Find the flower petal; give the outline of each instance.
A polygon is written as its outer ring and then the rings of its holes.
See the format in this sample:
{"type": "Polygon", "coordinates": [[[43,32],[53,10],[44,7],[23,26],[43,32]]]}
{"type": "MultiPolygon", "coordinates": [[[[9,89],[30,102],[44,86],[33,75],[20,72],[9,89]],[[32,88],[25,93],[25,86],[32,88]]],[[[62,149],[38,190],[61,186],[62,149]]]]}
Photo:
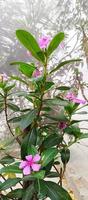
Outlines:
{"type": "Polygon", "coordinates": [[[86,100],[82,100],[77,98],[74,98],[73,101],[74,103],[85,104],[86,102],[86,100]]]}
{"type": "Polygon", "coordinates": [[[34,172],[35,171],[39,171],[41,167],[41,165],[39,164],[32,164],[32,166],[31,166],[34,172]]]}
{"type": "Polygon", "coordinates": [[[27,161],[31,161],[33,158],[33,156],[32,155],[28,155],[27,157],[26,155],[26,159],[27,161]]]}
{"type": "Polygon", "coordinates": [[[27,161],[24,161],[22,160],[19,166],[20,169],[22,169],[27,165],[27,161]]]}
{"type": "Polygon", "coordinates": [[[30,175],[31,174],[31,170],[29,166],[25,166],[27,167],[24,167],[23,172],[24,175],[30,175]]]}
{"type": "Polygon", "coordinates": [[[41,158],[39,154],[36,154],[33,158],[33,162],[38,162],[41,158]]]}

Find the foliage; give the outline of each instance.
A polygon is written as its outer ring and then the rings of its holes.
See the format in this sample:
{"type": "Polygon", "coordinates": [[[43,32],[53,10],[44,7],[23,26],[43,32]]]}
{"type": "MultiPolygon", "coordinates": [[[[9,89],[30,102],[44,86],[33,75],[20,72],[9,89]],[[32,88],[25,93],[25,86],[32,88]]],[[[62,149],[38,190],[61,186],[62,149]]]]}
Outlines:
{"type": "Polygon", "coordinates": [[[0,183],[1,199],[16,199],[25,200],[44,199],[48,197],[52,200],[71,200],[71,198],[66,190],[62,186],[62,181],[66,166],[69,161],[70,157],[70,146],[74,143],[78,141],[83,138],[87,138],[88,134],[83,134],[79,128],[75,124],[79,122],[71,118],[80,108],[79,103],[71,102],[71,99],[66,99],[65,91],[66,92],[72,88],[65,86],[61,86],[57,87],[53,81],[50,81],[51,76],[51,72],[53,73],[71,62],[77,62],[81,59],[76,59],[68,60],[58,64],[52,71],[48,71],[48,63],[51,57],[51,54],[56,50],[58,46],[64,38],[64,33],[58,33],[50,42],[49,46],[44,49],[40,49],[39,45],[33,35],[23,30],[17,30],[16,33],[17,37],[22,44],[26,48],[31,52],[32,56],[36,58],[41,64],[42,70],[42,74],[35,76],[33,75],[37,68],[34,63],[16,62],[10,63],[13,65],[17,65],[19,70],[23,75],[23,80],[18,76],[16,77],[12,76],[11,79],[6,80],[2,79],[0,83],[0,112],[5,111],[6,122],[8,126],[10,132],[19,145],[21,152],[20,159],[12,157],[11,155],[7,155],[5,145],[1,144],[1,149],[6,155],[2,158],[0,162],[2,166],[0,170],[1,177],[5,181],[0,183]],[[14,104],[14,95],[17,95],[18,98],[23,98],[27,100],[26,108],[22,110],[19,105],[14,104]],[[24,91],[18,91],[14,93],[15,84],[10,80],[16,80],[23,83],[24,91]],[[46,98],[49,91],[53,93],[57,90],[61,90],[64,95],[62,96],[57,93],[57,95],[53,95],[52,98],[46,98]],[[54,177],[58,177],[58,184],[51,181],[45,181],[47,177],[51,178],[54,177]],[[14,111],[14,117],[9,118],[8,114],[8,110],[14,111]],[[15,134],[11,127],[11,123],[15,123],[15,134]],[[65,140],[65,135],[71,136],[67,142],[65,140]],[[15,188],[12,186],[17,186],[18,182],[20,184],[20,188],[15,188]],[[5,176],[6,174],[10,174],[10,178],[6,179],[5,176]],[[26,91],[25,89],[25,85],[27,86],[26,91]],[[10,189],[11,191],[7,190],[10,189]]]}

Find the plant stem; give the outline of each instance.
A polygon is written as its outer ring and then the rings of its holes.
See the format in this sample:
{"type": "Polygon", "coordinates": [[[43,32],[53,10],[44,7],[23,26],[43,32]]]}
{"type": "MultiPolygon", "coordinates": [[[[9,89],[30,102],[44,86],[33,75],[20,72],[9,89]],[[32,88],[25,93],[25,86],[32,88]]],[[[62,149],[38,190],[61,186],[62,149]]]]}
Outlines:
{"type": "MultiPolygon", "coordinates": [[[[4,97],[5,109],[5,116],[7,125],[10,132],[13,137],[14,137],[14,135],[8,122],[8,118],[7,107],[7,93],[5,93],[4,97]]],[[[15,138],[18,143],[21,144],[20,140],[18,139],[20,138],[15,137],[17,138],[15,138]]]]}

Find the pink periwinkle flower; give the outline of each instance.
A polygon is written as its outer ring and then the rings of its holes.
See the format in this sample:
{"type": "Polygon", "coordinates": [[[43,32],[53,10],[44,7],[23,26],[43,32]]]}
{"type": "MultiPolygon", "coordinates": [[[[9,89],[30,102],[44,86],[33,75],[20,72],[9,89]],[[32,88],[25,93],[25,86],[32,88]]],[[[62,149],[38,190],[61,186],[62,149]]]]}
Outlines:
{"type": "Polygon", "coordinates": [[[81,104],[85,104],[86,102],[86,100],[83,100],[78,98],[71,92],[66,95],[66,99],[67,99],[75,103],[81,104]]]}
{"type": "Polygon", "coordinates": [[[86,100],[80,99],[79,99],[75,97],[73,100],[74,103],[82,104],[86,104],[87,103],[86,100]]]}
{"type": "Polygon", "coordinates": [[[39,38],[39,42],[38,40],[40,48],[43,49],[47,48],[48,45],[51,40],[51,37],[49,36],[41,36],[43,37],[39,38]]]}
{"type": "Polygon", "coordinates": [[[41,158],[39,154],[37,154],[33,156],[31,155],[29,155],[25,157],[25,160],[22,160],[19,166],[20,169],[23,169],[23,174],[25,175],[29,175],[33,172],[32,171],[36,172],[40,170],[41,166],[42,165],[37,162],[39,162],[41,158]]]}
{"type": "Polygon", "coordinates": [[[64,121],[60,122],[59,123],[58,125],[59,129],[63,129],[62,130],[66,128],[67,126],[66,122],[62,122],[64,121]]]}
{"type": "Polygon", "coordinates": [[[41,76],[41,70],[40,72],[37,68],[33,73],[33,77],[36,78],[40,76],[41,76]]]}

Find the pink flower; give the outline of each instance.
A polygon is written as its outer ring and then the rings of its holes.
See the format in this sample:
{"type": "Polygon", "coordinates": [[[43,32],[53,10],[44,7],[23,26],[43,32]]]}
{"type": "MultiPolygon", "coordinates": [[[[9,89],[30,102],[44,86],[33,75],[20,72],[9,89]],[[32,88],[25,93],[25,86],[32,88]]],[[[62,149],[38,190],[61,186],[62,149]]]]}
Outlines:
{"type": "Polygon", "coordinates": [[[39,45],[41,49],[43,49],[47,48],[48,45],[51,40],[51,37],[49,36],[42,36],[39,40],[39,45]]]}
{"type": "Polygon", "coordinates": [[[73,100],[75,97],[73,93],[71,92],[66,95],[66,99],[71,100],[73,100]]]}
{"type": "Polygon", "coordinates": [[[36,162],[40,161],[40,157],[41,158],[39,154],[34,155],[36,156],[29,155],[25,157],[26,159],[21,161],[20,165],[19,166],[20,169],[23,169],[23,174],[25,175],[29,175],[33,172],[32,171],[36,172],[40,170],[41,166],[41,165],[36,162]]]}
{"type": "Polygon", "coordinates": [[[74,103],[82,104],[86,104],[86,100],[79,99],[75,97],[73,100],[74,103]]]}
{"type": "Polygon", "coordinates": [[[59,122],[58,126],[60,130],[61,129],[65,129],[67,126],[66,122],[59,122]]]}
{"type": "Polygon", "coordinates": [[[86,100],[79,99],[71,92],[67,94],[66,97],[69,101],[70,100],[75,103],[81,104],[85,104],[86,102],[86,100]]]}
{"type": "Polygon", "coordinates": [[[41,76],[41,72],[37,69],[33,72],[33,77],[36,78],[40,76],[41,76]]]}

